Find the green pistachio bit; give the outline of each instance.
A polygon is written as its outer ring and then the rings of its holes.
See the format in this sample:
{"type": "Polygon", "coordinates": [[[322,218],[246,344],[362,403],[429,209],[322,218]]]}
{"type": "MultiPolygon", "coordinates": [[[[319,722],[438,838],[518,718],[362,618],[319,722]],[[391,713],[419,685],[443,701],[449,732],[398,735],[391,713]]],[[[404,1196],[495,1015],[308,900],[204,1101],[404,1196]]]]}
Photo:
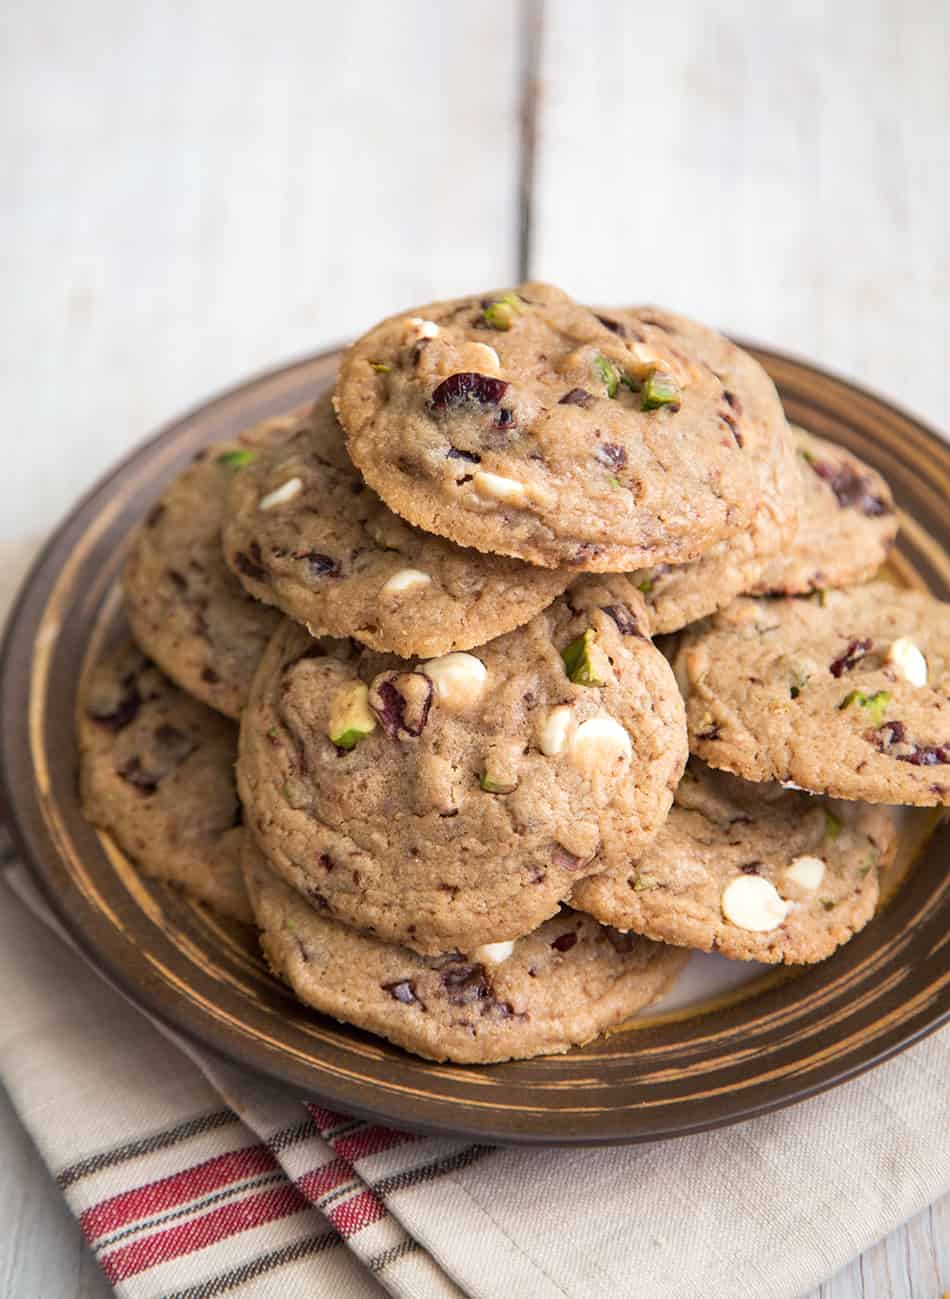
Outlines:
{"type": "Polygon", "coordinates": [[[596,355],[593,362],[594,366],[607,389],[607,395],[611,398],[615,397],[621,381],[621,373],[617,366],[607,358],[601,355],[596,355]]]}
{"type": "Polygon", "coordinates": [[[623,485],[619,478],[613,474],[607,475],[608,481],[613,488],[623,490],[623,485]]]}
{"type": "Polygon", "coordinates": [[[596,631],[592,628],[588,628],[581,637],[570,643],[562,654],[566,674],[572,683],[587,686],[604,686],[604,680],[598,673],[596,658],[598,654],[602,655],[595,643],[596,639],[596,631]]]}
{"type": "Polygon", "coordinates": [[[370,362],[372,369],[378,373],[391,373],[392,368],[391,364],[380,362],[370,362]]]}
{"type": "Polygon", "coordinates": [[[277,726],[272,726],[267,730],[267,735],[270,740],[276,742],[279,738],[279,730],[277,726]]]}
{"type": "Polygon", "coordinates": [[[868,717],[873,726],[879,726],[883,720],[886,710],[891,698],[890,692],[882,690],[869,695],[859,690],[851,690],[838,706],[839,710],[843,710],[855,703],[867,711],[868,717]]]}
{"type": "Polygon", "coordinates": [[[825,607],[827,603],[827,592],[824,588],[818,590],[814,593],[820,606],[821,607],[825,607]]]}
{"type": "Polygon", "coordinates": [[[809,681],[809,675],[805,672],[793,669],[792,672],[792,683],[790,686],[790,695],[792,699],[797,699],[809,681]]]}
{"type": "Polygon", "coordinates": [[[637,583],[637,587],[643,594],[648,595],[653,590],[654,582],[652,578],[647,577],[637,583]]]}
{"type": "Polygon", "coordinates": [[[339,690],[332,703],[327,733],[332,743],[339,749],[352,750],[362,739],[376,729],[376,720],[368,704],[368,687],[361,682],[351,682],[339,690]]]}
{"type": "Polygon", "coordinates": [[[511,328],[516,314],[521,308],[521,300],[513,293],[507,293],[497,300],[490,303],[483,311],[483,319],[490,328],[501,331],[506,331],[511,328]]]}
{"type": "Polygon", "coordinates": [[[635,878],[633,886],[635,892],[648,891],[657,888],[659,883],[655,877],[639,874],[635,878]]]}
{"type": "Polygon", "coordinates": [[[810,466],[816,462],[816,457],[808,450],[800,447],[798,449],[798,453],[810,466]]]}
{"type": "Polygon", "coordinates": [[[486,769],[480,779],[480,786],[483,791],[494,794],[508,794],[514,792],[518,784],[503,780],[494,776],[486,769]]]}
{"type": "Polygon", "coordinates": [[[620,378],[620,383],[631,391],[635,392],[640,391],[642,386],[640,380],[633,376],[623,373],[620,378]]]}
{"type": "Polygon", "coordinates": [[[664,406],[679,406],[681,398],[679,387],[668,373],[652,368],[648,373],[643,382],[641,393],[641,409],[646,410],[657,409],[664,406]]]}
{"type": "Polygon", "coordinates": [[[825,836],[832,840],[836,840],[842,829],[842,822],[836,815],[826,808],[824,809],[825,823],[825,836]]]}
{"type": "Polygon", "coordinates": [[[257,451],[246,449],[238,449],[225,452],[217,456],[216,460],[218,464],[235,471],[242,469],[254,461],[257,455],[257,451]]]}
{"type": "Polygon", "coordinates": [[[819,900],[821,905],[827,912],[834,908],[836,904],[833,899],[826,898],[822,898],[819,900]]]}

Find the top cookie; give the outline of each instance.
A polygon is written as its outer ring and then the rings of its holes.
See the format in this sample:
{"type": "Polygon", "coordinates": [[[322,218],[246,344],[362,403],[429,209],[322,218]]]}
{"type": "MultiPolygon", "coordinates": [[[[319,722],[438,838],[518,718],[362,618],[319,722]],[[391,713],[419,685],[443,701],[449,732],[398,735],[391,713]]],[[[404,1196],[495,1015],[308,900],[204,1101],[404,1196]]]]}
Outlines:
{"type": "Polygon", "coordinates": [[[376,649],[409,657],[469,649],[528,621],[563,591],[574,575],[530,566],[517,560],[461,549],[445,539],[416,530],[392,513],[364,483],[345,452],[342,433],[328,396],[315,406],[309,424],[286,443],[260,455],[233,479],[223,536],[226,558],[248,592],[305,624],[314,636],[352,637],[376,649]]]}
{"type": "Polygon", "coordinates": [[[874,802],[934,805],[950,803],[950,607],[919,591],[901,590],[881,581],[843,591],[824,591],[819,597],[758,600],[741,597],[711,619],[684,633],[674,665],[686,698],[691,749],[711,765],[757,781],[776,779],[819,793],[874,802]]]}
{"type": "Polygon", "coordinates": [[[645,596],[654,633],[670,633],[719,610],[738,594],[796,594],[855,584],[873,575],[884,561],[899,529],[891,494],[883,478],[851,453],[800,428],[792,428],[795,452],[790,445],[787,479],[801,478],[801,500],[790,492],[782,501],[763,504],[748,530],[718,543],[699,559],[683,566],[658,565],[629,575],[645,596]]]}
{"type": "Polygon", "coordinates": [[[625,860],[655,836],[666,817],[687,753],[682,704],[670,666],[644,634],[648,624],[641,598],[626,580],[615,578],[582,580],[525,626],[474,650],[413,664],[341,640],[314,642],[294,622],[283,625],[266,651],[242,724],[238,780],[249,823],[278,873],[336,919],[429,954],[517,938],[553,914],[579,878],[625,860]]]}
{"type": "Polygon", "coordinates": [[[227,567],[222,551],[221,532],[231,482],[258,451],[290,436],[302,424],[298,416],[267,420],[230,441],[218,443],[199,453],[194,462],[172,482],[133,535],[122,578],[130,626],[137,642],[175,683],[201,701],[232,718],[240,717],[253,676],[267,643],[279,623],[279,614],[250,597],[227,567]]]}
{"type": "Polygon", "coordinates": [[[884,562],[898,533],[898,521],[890,488],[880,474],[844,448],[796,427],[794,433],[803,485],[803,503],[799,523],[792,544],[765,566],[758,579],[746,590],[751,594],[804,594],[825,588],[854,585],[874,575],[884,562]]]}
{"type": "Polygon", "coordinates": [[[782,472],[789,433],[774,386],[754,359],[712,331],[667,312],[637,308],[600,315],[547,284],[524,284],[514,291],[432,304],[382,322],[356,342],[343,360],[335,398],[351,457],[386,503],[413,524],[479,550],[511,555],[545,566],[614,572],[660,562],[686,562],[746,525],[765,498],[776,499],[789,489],[782,472]]]}

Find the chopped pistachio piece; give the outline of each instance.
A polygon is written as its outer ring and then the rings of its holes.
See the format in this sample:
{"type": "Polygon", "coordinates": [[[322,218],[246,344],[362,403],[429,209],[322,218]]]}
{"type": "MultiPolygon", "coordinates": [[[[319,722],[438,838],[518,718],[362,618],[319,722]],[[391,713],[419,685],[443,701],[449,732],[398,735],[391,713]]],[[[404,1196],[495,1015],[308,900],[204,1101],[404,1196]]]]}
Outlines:
{"type": "Polygon", "coordinates": [[[603,382],[606,386],[608,397],[612,398],[616,396],[621,380],[621,373],[617,366],[607,358],[598,354],[594,359],[593,364],[603,382]]]}
{"type": "Polygon", "coordinates": [[[495,794],[510,794],[517,788],[517,782],[507,781],[495,775],[486,769],[480,777],[480,787],[483,791],[495,794]]]}
{"type": "Polygon", "coordinates": [[[391,364],[380,362],[370,362],[372,369],[378,373],[389,373],[393,370],[391,364]]]}
{"type": "Polygon", "coordinates": [[[650,594],[653,590],[654,582],[652,578],[648,577],[637,583],[637,589],[646,595],[650,594]]]}
{"type": "Polygon", "coordinates": [[[649,371],[643,381],[641,392],[641,409],[646,410],[652,410],[665,406],[678,407],[681,399],[680,389],[671,375],[664,371],[654,368],[649,371]]]}
{"type": "Polygon", "coordinates": [[[368,703],[369,688],[361,682],[352,682],[339,689],[332,703],[327,735],[336,747],[345,750],[353,750],[359,741],[376,729],[376,721],[368,703]]]}
{"type": "Polygon", "coordinates": [[[218,454],[216,462],[220,465],[236,471],[244,468],[256,458],[258,452],[248,449],[236,449],[218,454]]]}
{"type": "Polygon", "coordinates": [[[573,683],[586,686],[603,686],[605,682],[604,670],[606,657],[596,644],[596,631],[589,627],[582,636],[570,643],[562,653],[566,674],[573,683]]]}
{"type": "Polygon", "coordinates": [[[522,303],[515,293],[507,293],[500,298],[488,304],[483,311],[483,319],[490,328],[505,332],[510,329],[517,313],[521,310],[522,303]]]}
{"type": "Polygon", "coordinates": [[[828,809],[824,808],[825,824],[825,837],[835,841],[840,834],[842,829],[842,821],[833,813],[828,809]]]}
{"type": "Polygon", "coordinates": [[[866,710],[870,721],[873,726],[879,726],[883,720],[886,710],[891,698],[890,692],[882,690],[869,695],[859,690],[851,690],[838,706],[839,710],[843,710],[855,703],[866,710]]]}
{"type": "Polygon", "coordinates": [[[658,887],[658,880],[654,877],[647,875],[637,874],[635,878],[633,887],[635,892],[648,891],[658,887]]]}

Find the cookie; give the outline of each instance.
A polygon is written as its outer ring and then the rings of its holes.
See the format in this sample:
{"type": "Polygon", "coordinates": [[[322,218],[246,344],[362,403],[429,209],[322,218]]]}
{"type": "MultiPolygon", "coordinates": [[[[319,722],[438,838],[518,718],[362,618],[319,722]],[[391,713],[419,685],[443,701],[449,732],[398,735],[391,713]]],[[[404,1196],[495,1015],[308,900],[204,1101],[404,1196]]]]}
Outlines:
{"type": "Polygon", "coordinates": [[[806,598],[756,599],[741,597],[711,619],[684,633],[675,660],[677,676],[686,697],[691,749],[709,763],[756,781],[775,779],[836,797],[894,804],[946,805],[950,800],[950,607],[919,591],[901,590],[880,582],[806,598]]]}
{"type": "Polygon", "coordinates": [[[783,472],[790,436],[774,386],[756,361],[713,331],[657,308],[617,311],[608,316],[577,303],[550,285],[529,283],[509,292],[436,303],[384,320],[355,343],[343,359],[335,399],[350,454],[371,487],[407,521],[463,545],[545,566],[617,572],[664,562],[687,562],[748,525],[760,504],[799,489],[783,472]]]}
{"type": "Polygon", "coordinates": [[[81,795],[84,814],[93,824],[108,832],[147,875],[177,885],[224,914],[249,922],[252,918],[240,870],[241,814],[234,777],[238,727],[177,688],[137,649],[126,646],[97,665],[83,686],[78,722],[81,795]]]}
{"type": "Polygon", "coordinates": [[[451,953],[430,959],[342,925],[313,908],[274,873],[248,834],[244,858],[247,885],[268,963],[303,1003],[342,1021],[359,1026],[425,1058],[463,1063],[487,1063],[563,1052],[625,1022],[668,990],[685,962],[686,953],[633,935],[622,935],[577,912],[565,909],[527,936],[485,952],[451,953]]]}
{"type": "Polygon", "coordinates": [[[525,623],[565,589],[573,574],[533,567],[516,560],[461,549],[445,539],[416,530],[395,515],[366,487],[346,453],[329,397],[315,407],[309,425],[287,443],[261,455],[233,479],[223,538],[226,558],[248,592],[308,626],[314,636],[353,637],[373,648],[406,657],[433,656],[470,648],[525,623]]]}
{"type": "Polygon", "coordinates": [[[411,663],[347,641],[315,641],[289,620],[267,649],[243,719],[238,777],[248,821],[276,869],[307,898],[335,918],[427,954],[520,937],[552,915],[580,878],[630,858],[656,834],[667,813],[687,755],[682,703],[668,662],[643,634],[648,622],[641,597],[624,578],[584,579],[529,623],[472,651],[411,663]]]}
{"type": "Polygon", "coordinates": [[[799,523],[792,544],[766,566],[755,582],[745,588],[749,594],[804,594],[825,588],[853,586],[873,576],[885,561],[898,533],[898,521],[890,488],[881,475],[845,449],[800,429],[794,429],[803,486],[803,503],[799,523]]]}
{"type": "Polygon", "coordinates": [[[899,528],[890,490],[882,477],[852,454],[795,426],[796,470],[802,479],[801,510],[793,498],[761,508],[747,531],[719,543],[700,559],[682,566],[659,565],[629,574],[646,599],[654,633],[670,633],[717,611],[739,594],[799,594],[829,587],[850,586],[873,576],[885,560],[899,528]]]}
{"type": "Polygon", "coordinates": [[[895,814],[887,807],[817,798],[771,784],[753,784],[692,759],[678,788],[671,814],[657,837],[634,864],[580,882],[571,904],[614,926],[672,944],[718,952],[729,958],[765,962],[811,963],[824,959],[872,919],[878,899],[878,870],[892,862],[897,844],[895,814]]]}
{"type": "Polygon", "coordinates": [[[251,598],[228,568],[222,552],[221,530],[232,479],[264,448],[291,435],[302,423],[297,417],[265,421],[234,440],[216,444],[201,452],[189,468],[173,481],[133,535],[123,575],[123,585],[129,621],[136,641],[182,689],[231,718],[238,718],[245,704],[252,677],[266,645],[280,621],[279,613],[251,598]]]}

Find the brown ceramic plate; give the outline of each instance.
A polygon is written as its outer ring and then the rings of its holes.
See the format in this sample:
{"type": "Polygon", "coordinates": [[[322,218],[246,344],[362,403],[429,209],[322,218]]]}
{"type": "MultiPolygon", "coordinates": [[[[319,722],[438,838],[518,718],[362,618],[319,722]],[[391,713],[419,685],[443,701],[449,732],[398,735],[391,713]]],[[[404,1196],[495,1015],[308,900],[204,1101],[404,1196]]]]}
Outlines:
{"type": "MultiPolygon", "coordinates": [[[[478,1141],[591,1144],[653,1140],[725,1125],[801,1099],[867,1069],[933,1030],[950,1016],[950,828],[945,824],[918,853],[900,890],[866,930],[829,961],[802,972],[766,973],[707,1004],[638,1021],[635,1027],[562,1057],[484,1068],[434,1065],[301,1008],[264,969],[251,934],[229,926],[164,887],[142,881],[110,841],[85,824],[77,802],[77,754],[73,723],[77,685],[84,664],[119,616],[116,584],[127,535],[169,479],[206,443],[309,401],[332,381],[338,354],[323,354],[258,379],[203,406],[138,449],[84,499],[51,538],[22,591],[8,628],[1,674],[3,793],[12,830],[55,910],[88,954],[131,998],[196,1040],[339,1108],[424,1130],[457,1133],[478,1141]]],[[[793,420],[858,452],[887,475],[903,514],[896,577],[950,598],[947,524],[950,448],[917,422],[868,394],[797,361],[758,351],[775,379],[793,420]]]]}

